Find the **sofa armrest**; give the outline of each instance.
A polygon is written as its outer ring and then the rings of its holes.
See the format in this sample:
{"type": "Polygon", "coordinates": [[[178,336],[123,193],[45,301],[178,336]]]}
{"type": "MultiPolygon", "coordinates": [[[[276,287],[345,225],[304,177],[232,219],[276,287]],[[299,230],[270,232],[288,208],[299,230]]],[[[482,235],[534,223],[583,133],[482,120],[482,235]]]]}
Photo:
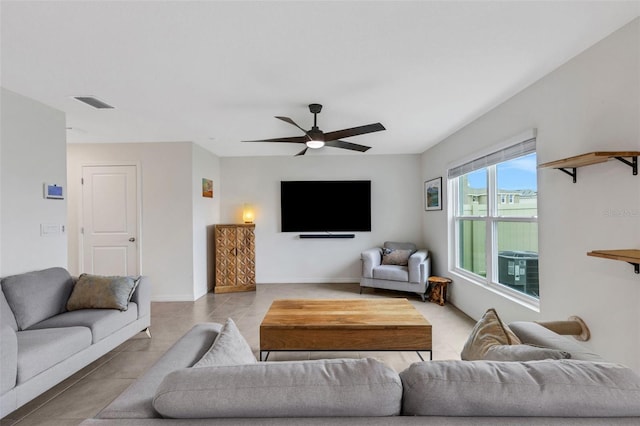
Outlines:
{"type": "Polygon", "coordinates": [[[408,262],[409,282],[416,283],[426,283],[428,277],[430,272],[430,259],[429,252],[425,249],[420,249],[414,253],[409,257],[408,262]]]}
{"type": "Polygon", "coordinates": [[[362,267],[362,277],[367,278],[373,278],[373,269],[381,264],[382,256],[382,248],[372,248],[366,250],[361,253],[362,267]]]}
{"type": "Polygon", "coordinates": [[[10,327],[6,325],[2,325],[0,328],[0,395],[15,387],[17,375],[17,357],[18,349],[16,332],[10,327]]]}
{"type": "Polygon", "coordinates": [[[138,319],[150,315],[151,291],[151,285],[149,279],[145,276],[141,276],[137,288],[132,296],[131,300],[137,304],[138,308],[138,319]]]}

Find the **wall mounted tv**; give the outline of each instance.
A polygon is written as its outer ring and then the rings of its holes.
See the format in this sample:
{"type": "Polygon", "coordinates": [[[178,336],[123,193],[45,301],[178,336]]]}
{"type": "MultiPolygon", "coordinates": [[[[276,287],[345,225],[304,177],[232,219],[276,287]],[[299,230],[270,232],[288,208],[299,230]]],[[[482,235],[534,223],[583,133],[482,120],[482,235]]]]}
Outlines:
{"type": "Polygon", "coordinates": [[[334,232],[357,231],[371,231],[371,180],[344,180],[342,181],[281,181],[281,232],[334,232]]]}

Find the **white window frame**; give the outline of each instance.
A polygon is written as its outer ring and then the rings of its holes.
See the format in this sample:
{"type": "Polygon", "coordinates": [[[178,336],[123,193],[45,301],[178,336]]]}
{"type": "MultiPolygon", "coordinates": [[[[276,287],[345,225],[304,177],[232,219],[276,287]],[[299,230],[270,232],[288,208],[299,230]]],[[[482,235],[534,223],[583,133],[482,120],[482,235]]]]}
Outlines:
{"type": "MultiPolygon", "coordinates": [[[[538,311],[540,299],[508,287],[498,282],[498,273],[497,250],[493,251],[497,243],[497,224],[503,222],[538,223],[538,217],[521,217],[501,216],[497,214],[500,201],[497,191],[496,168],[498,164],[512,159],[519,158],[519,155],[487,166],[479,166],[448,180],[449,222],[449,269],[451,273],[461,276],[471,282],[486,288],[493,292],[538,311]],[[459,222],[465,220],[484,221],[487,232],[485,242],[486,266],[486,278],[460,267],[460,250],[459,245],[460,237],[459,233],[460,229],[459,222]],[[459,177],[471,171],[487,168],[487,214],[483,216],[459,216],[459,206],[460,198],[458,181],[459,177]]],[[[463,161],[453,165],[448,169],[458,168],[494,153],[528,140],[535,139],[536,135],[535,129],[510,139],[483,152],[477,153],[463,161]]],[[[529,155],[531,152],[520,155],[522,156],[529,155]]]]}

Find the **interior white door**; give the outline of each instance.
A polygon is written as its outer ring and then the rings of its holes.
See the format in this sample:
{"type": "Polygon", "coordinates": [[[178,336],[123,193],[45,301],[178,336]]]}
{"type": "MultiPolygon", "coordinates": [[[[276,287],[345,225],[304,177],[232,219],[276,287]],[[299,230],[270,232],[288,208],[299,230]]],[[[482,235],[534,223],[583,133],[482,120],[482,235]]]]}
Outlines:
{"type": "Polygon", "coordinates": [[[137,165],[115,165],[113,166],[84,166],[82,172],[82,268],[85,273],[101,275],[138,275],[139,256],[138,241],[139,218],[137,165]]]}

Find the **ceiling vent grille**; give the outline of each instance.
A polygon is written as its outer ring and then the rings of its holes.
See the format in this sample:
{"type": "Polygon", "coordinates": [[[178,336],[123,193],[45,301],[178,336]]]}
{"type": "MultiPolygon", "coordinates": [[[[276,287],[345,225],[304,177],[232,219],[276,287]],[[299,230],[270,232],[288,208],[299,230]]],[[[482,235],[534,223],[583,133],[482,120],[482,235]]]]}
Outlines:
{"type": "Polygon", "coordinates": [[[114,107],[100,100],[93,96],[74,96],[74,100],[75,99],[86,104],[91,106],[97,109],[113,109],[114,107]]]}

